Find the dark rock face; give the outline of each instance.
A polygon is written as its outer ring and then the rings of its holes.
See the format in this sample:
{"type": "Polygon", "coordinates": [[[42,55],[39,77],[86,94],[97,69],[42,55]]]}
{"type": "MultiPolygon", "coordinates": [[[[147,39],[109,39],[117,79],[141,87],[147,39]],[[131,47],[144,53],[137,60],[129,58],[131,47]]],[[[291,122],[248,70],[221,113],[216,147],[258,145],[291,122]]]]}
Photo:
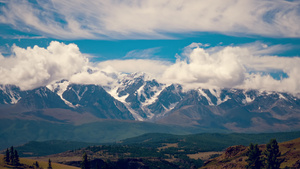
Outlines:
{"type": "Polygon", "coordinates": [[[41,87],[30,91],[28,91],[28,94],[21,98],[17,104],[20,104],[25,107],[31,109],[36,109],[55,108],[68,108],[68,107],[61,99],[56,93],[54,93],[47,88],[45,87],[41,87]]]}
{"type": "Polygon", "coordinates": [[[180,124],[180,120],[194,125],[205,126],[209,128],[213,128],[215,127],[222,128],[221,126],[234,131],[245,132],[250,132],[277,131],[275,130],[283,131],[286,129],[291,130],[295,130],[299,128],[299,122],[295,122],[295,118],[299,120],[300,106],[299,99],[287,93],[269,92],[270,93],[251,90],[252,91],[226,89],[220,90],[218,95],[211,90],[207,90],[199,89],[198,91],[194,90],[190,91],[177,105],[168,115],[158,121],[165,123],[180,124]]]}
{"type": "Polygon", "coordinates": [[[176,85],[172,84],[164,89],[160,94],[157,99],[154,103],[148,106],[149,109],[155,114],[159,114],[163,112],[167,109],[171,109],[172,107],[173,106],[180,101],[181,101],[186,94],[182,92],[182,88],[180,85],[176,85]]]}
{"type": "MultiPolygon", "coordinates": [[[[16,105],[18,108],[18,112],[24,112],[34,114],[37,112],[43,112],[37,110],[48,109],[52,109],[69,110],[76,111],[81,113],[88,112],[93,114],[97,117],[105,119],[117,119],[134,120],[133,116],[123,104],[108,94],[101,86],[91,85],[84,85],[70,84],[67,89],[62,95],[61,98],[57,93],[50,90],[46,87],[42,87],[28,91],[22,91],[17,87],[6,87],[5,90],[0,90],[2,104],[11,105],[12,109],[15,109],[16,105]],[[19,101],[14,104],[10,103],[14,99],[19,101]],[[69,105],[65,104],[69,101],[69,105]]],[[[10,108],[4,109],[6,110],[10,108]]]]}
{"type": "Polygon", "coordinates": [[[63,93],[62,97],[74,105],[78,111],[83,112],[87,111],[92,113],[98,117],[102,118],[115,119],[127,119],[134,120],[134,119],[131,114],[122,103],[116,100],[104,90],[101,86],[91,85],[83,85],[71,84],[73,85],[69,85],[67,90],[63,93]]]}

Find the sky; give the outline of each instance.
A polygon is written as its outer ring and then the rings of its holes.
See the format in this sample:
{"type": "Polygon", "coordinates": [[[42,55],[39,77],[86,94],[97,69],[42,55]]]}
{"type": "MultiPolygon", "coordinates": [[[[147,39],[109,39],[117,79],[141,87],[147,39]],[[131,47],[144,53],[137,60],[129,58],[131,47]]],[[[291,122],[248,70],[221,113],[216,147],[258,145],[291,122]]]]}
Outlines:
{"type": "Polygon", "coordinates": [[[296,0],[155,0],[95,0],[91,1],[73,0],[0,0],[0,84],[13,84],[18,86],[23,90],[28,90],[43,86],[65,79],[73,83],[105,85],[111,85],[115,83],[118,77],[128,73],[145,72],[162,83],[170,84],[175,83],[182,84],[185,89],[206,88],[233,88],[254,89],[287,92],[294,94],[300,94],[300,1],[296,0]]]}

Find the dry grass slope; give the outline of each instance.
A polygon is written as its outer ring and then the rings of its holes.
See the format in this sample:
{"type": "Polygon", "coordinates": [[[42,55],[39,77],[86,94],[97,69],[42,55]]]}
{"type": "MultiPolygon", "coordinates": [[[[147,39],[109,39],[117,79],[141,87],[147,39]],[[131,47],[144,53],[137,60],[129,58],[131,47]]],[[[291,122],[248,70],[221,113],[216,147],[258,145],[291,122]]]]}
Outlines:
{"type": "MultiPolygon", "coordinates": [[[[240,145],[237,146],[234,146],[227,148],[225,152],[220,156],[216,158],[210,160],[206,162],[204,166],[200,168],[203,169],[221,169],[225,168],[229,169],[240,168],[246,168],[245,165],[247,164],[245,160],[247,159],[246,153],[248,148],[248,147],[240,145]]],[[[298,161],[299,163],[300,157],[300,138],[281,143],[279,143],[279,146],[282,156],[280,157],[285,159],[283,163],[282,163],[280,167],[282,168],[295,166],[298,161]]],[[[263,151],[266,149],[266,145],[259,145],[259,149],[263,151]]]]}
{"type": "MultiPolygon", "coordinates": [[[[52,163],[52,168],[55,169],[78,169],[80,168],[76,167],[54,163],[52,161],[51,165],[52,163]]],[[[36,160],[29,159],[25,158],[20,158],[20,162],[21,164],[25,164],[29,166],[33,165],[32,164],[36,162],[36,160]]],[[[10,166],[5,165],[2,159],[3,159],[4,155],[0,155],[0,169],[9,169],[14,167],[10,166]]],[[[48,167],[48,161],[38,161],[38,162],[40,166],[41,167],[45,169],[48,167]]],[[[23,167],[25,169],[27,168],[25,166],[25,168],[23,167]]]]}

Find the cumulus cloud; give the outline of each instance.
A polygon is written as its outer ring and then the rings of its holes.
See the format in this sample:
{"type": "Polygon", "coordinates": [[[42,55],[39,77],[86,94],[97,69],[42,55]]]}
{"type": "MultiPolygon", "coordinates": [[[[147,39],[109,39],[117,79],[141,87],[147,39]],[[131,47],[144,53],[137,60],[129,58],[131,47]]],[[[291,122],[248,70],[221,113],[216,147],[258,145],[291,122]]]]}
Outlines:
{"type": "Polygon", "coordinates": [[[105,72],[104,72],[100,70],[97,70],[93,72],[85,71],[83,71],[79,73],[75,74],[69,78],[69,80],[71,83],[80,84],[93,84],[102,85],[104,86],[109,85],[115,82],[115,79],[105,72]]]}
{"type": "Polygon", "coordinates": [[[38,32],[42,35],[59,38],[68,39],[88,38],[91,39],[134,39],[145,38],[149,39],[158,38],[170,38],[170,33],[179,33],[200,31],[211,32],[218,32],[226,34],[253,34],[266,36],[287,37],[300,37],[300,17],[299,13],[300,1],[268,0],[245,0],[241,1],[231,0],[214,0],[210,1],[202,0],[178,0],[174,1],[164,0],[155,1],[151,0],[142,0],[138,1],[126,0],[121,1],[101,0],[87,1],[75,0],[70,1],[64,0],[41,1],[17,0],[4,0],[4,4],[1,8],[0,22],[11,25],[20,30],[38,32]]]}
{"type": "Polygon", "coordinates": [[[282,46],[271,46],[269,47],[261,43],[255,43],[239,46],[229,46],[215,49],[215,48],[204,49],[196,45],[190,45],[184,53],[185,57],[177,60],[175,64],[169,66],[163,74],[161,80],[170,83],[178,83],[183,85],[188,89],[192,89],[200,87],[207,88],[232,88],[255,89],[259,89],[273,91],[280,91],[294,93],[300,93],[300,57],[282,57],[266,55],[268,54],[281,49],[282,46]],[[288,77],[277,80],[269,74],[273,72],[282,72],[286,73],[288,77]],[[262,48],[258,48],[257,46],[263,46],[262,48]]]}
{"type": "Polygon", "coordinates": [[[56,81],[64,79],[70,79],[71,82],[86,83],[95,83],[96,80],[98,80],[96,84],[106,84],[110,79],[102,73],[100,71],[93,74],[89,74],[88,71],[90,70],[91,64],[88,60],[87,56],[83,55],[75,44],[68,44],[68,45],[54,41],[53,40],[47,48],[43,48],[36,46],[32,48],[29,47],[26,49],[15,46],[12,47],[13,55],[8,57],[0,56],[0,74],[1,84],[13,84],[19,86],[22,90],[32,89],[40,86],[44,86],[56,81]]]}
{"type": "Polygon", "coordinates": [[[0,54],[0,84],[13,84],[18,86],[23,90],[27,90],[42,86],[45,86],[54,82],[65,79],[70,81],[70,83],[84,84],[111,85],[115,83],[118,79],[118,76],[125,73],[142,72],[152,75],[155,77],[165,70],[172,63],[156,60],[138,59],[116,60],[111,60],[98,63],[89,62],[89,56],[81,53],[77,45],[73,44],[64,44],[53,40],[47,48],[38,47],[38,46],[23,48],[14,45],[11,50],[13,54],[10,56],[5,57],[0,54]]]}
{"type": "Polygon", "coordinates": [[[257,89],[288,92],[296,94],[300,92],[300,57],[279,57],[270,54],[275,51],[281,50],[282,46],[268,46],[262,43],[257,42],[238,46],[212,47],[208,47],[198,43],[194,43],[185,48],[184,51],[175,63],[157,60],[140,59],[111,60],[95,63],[89,62],[88,56],[81,53],[77,45],[60,43],[54,41],[46,48],[42,48],[37,46],[25,48],[14,46],[12,48],[13,55],[5,57],[0,54],[0,84],[13,84],[19,86],[24,90],[47,85],[64,79],[68,80],[72,83],[85,84],[94,84],[106,86],[113,85],[125,74],[137,72],[143,72],[148,74],[160,82],[168,84],[175,83],[182,84],[185,89],[206,88],[230,88],[257,89]],[[269,74],[273,72],[282,72],[288,76],[277,80],[269,74]]]}
{"type": "Polygon", "coordinates": [[[220,51],[212,54],[210,54],[200,47],[196,47],[188,54],[186,59],[182,60],[178,60],[175,64],[169,67],[164,73],[162,79],[170,80],[172,83],[176,82],[184,85],[189,87],[195,88],[196,86],[203,87],[232,87],[242,83],[243,82],[246,70],[242,63],[240,59],[240,55],[246,51],[240,51],[240,48],[227,47],[220,51]]]}
{"type": "Polygon", "coordinates": [[[241,86],[243,88],[249,88],[269,90],[280,91],[285,91],[293,93],[300,93],[300,66],[299,68],[300,62],[300,57],[288,57],[266,56],[261,57],[255,56],[250,56],[244,60],[244,65],[250,69],[248,70],[253,70],[259,72],[257,73],[247,74],[247,77],[241,86]],[[287,74],[288,77],[277,80],[273,78],[269,75],[265,75],[260,72],[271,72],[273,71],[281,71],[287,74]]]}
{"type": "Polygon", "coordinates": [[[69,77],[80,70],[87,62],[86,58],[84,58],[80,52],[78,47],[74,44],[65,45],[58,42],[52,42],[46,49],[35,46],[32,48],[29,47],[25,49],[15,46],[13,46],[12,50],[14,55],[9,57],[5,57],[1,56],[0,61],[0,78],[2,84],[14,84],[19,86],[23,89],[27,89],[38,86],[46,84],[54,80],[65,78],[69,77]]]}

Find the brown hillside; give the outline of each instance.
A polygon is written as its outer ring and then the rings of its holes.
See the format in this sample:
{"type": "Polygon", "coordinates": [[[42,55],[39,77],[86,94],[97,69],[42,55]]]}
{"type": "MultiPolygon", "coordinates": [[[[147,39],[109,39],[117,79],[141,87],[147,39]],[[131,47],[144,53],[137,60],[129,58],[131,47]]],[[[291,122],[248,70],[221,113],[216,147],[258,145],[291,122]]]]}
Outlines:
{"type": "MultiPolygon", "coordinates": [[[[245,160],[247,159],[246,154],[248,147],[240,145],[236,146],[234,146],[227,148],[225,152],[220,156],[210,160],[206,162],[204,166],[200,168],[202,169],[227,169],[246,168],[245,165],[247,164],[245,160]]],[[[283,163],[281,164],[281,168],[289,167],[292,168],[300,168],[300,138],[286,142],[280,143],[279,144],[280,151],[282,155],[283,156],[280,157],[285,159],[283,163]]],[[[260,150],[264,151],[266,147],[266,145],[260,145],[259,148],[260,150]]]]}
{"type": "MultiPolygon", "coordinates": [[[[40,167],[46,169],[48,166],[48,159],[44,161],[30,159],[26,158],[20,158],[20,162],[22,165],[18,167],[12,167],[14,166],[4,164],[3,157],[4,159],[4,155],[0,154],[0,169],[8,169],[12,168],[19,169],[32,169],[32,165],[37,161],[39,162],[40,167]]],[[[56,163],[52,162],[52,168],[55,169],[79,169],[78,167],[70,166],[56,163]]]]}

